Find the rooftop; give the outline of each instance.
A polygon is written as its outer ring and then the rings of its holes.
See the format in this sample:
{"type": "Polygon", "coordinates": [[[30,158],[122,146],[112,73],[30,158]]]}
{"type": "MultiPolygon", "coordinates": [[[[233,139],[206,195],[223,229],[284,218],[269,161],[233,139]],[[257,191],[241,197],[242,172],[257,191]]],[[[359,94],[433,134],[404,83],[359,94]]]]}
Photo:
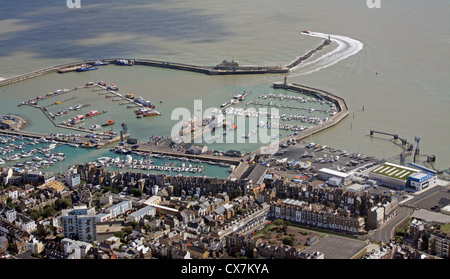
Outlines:
{"type": "Polygon", "coordinates": [[[323,172],[328,174],[332,174],[331,175],[339,177],[344,178],[351,176],[351,174],[349,174],[345,173],[330,169],[326,168],[322,168],[318,171],[321,172],[323,172]]]}
{"type": "Polygon", "coordinates": [[[394,164],[388,163],[386,163],[381,166],[371,171],[373,173],[397,179],[406,180],[407,180],[408,176],[409,176],[415,173],[419,172],[419,170],[394,164]]]}
{"type": "Polygon", "coordinates": [[[414,211],[412,218],[423,220],[428,223],[442,223],[440,224],[450,223],[450,216],[445,214],[433,212],[427,210],[421,209],[414,211]]]}

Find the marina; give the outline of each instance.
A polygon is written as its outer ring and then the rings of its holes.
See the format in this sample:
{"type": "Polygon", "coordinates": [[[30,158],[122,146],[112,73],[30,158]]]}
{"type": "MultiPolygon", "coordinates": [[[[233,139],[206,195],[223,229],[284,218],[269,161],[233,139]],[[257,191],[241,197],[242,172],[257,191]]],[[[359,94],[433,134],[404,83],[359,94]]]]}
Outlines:
{"type": "MultiPolygon", "coordinates": [[[[448,146],[448,48],[448,3],[441,1],[401,3],[392,0],[382,4],[347,1],[212,2],[208,1],[97,1],[93,3],[54,1],[11,1],[0,11],[2,32],[0,86],[0,258],[19,259],[213,259],[279,259],[234,272],[282,274],[291,271],[280,261],[310,259],[429,259],[450,258],[446,244],[449,234],[450,150],[448,146]]],[[[164,275],[168,277],[201,273],[201,266],[179,264],[175,261],[164,275]]],[[[208,268],[210,276],[225,272],[213,265],[208,268]]]]}

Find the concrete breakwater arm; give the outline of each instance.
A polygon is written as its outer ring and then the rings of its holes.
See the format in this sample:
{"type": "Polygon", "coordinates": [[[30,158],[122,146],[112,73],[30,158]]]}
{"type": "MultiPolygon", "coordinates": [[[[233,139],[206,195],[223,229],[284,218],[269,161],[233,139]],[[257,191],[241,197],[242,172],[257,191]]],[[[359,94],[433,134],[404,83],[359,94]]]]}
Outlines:
{"type": "MultiPolygon", "coordinates": [[[[200,66],[178,63],[174,62],[160,61],[148,59],[126,59],[134,62],[135,65],[142,65],[188,71],[212,75],[250,74],[259,74],[274,73],[272,74],[287,73],[292,68],[298,65],[305,60],[309,58],[316,52],[320,50],[327,45],[331,44],[331,40],[327,39],[323,43],[313,50],[284,67],[270,66],[244,66],[238,65],[236,68],[224,69],[211,66],[200,66]]],[[[0,81],[0,87],[26,80],[32,78],[56,72],[61,73],[65,73],[75,71],[80,65],[93,63],[97,60],[84,60],[75,62],[53,66],[13,77],[0,81]]],[[[117,59],[103,59],[104,62],[114,63],[117,59]]]]}
{"type": "Polygon", "coordinates": [[[331,44],[331,40],[327,39],[324,42],[316,48],[312,50],[303,56],[297,59],[291,63],[285,66],[285,67],[290,69],[295,67],[312,56],[315,52],[319,51],[325,47],[326,46],[331,44]]]}
{"type": "MultiPolygon", "coordinates": [[[[292,136],[278,140],[277,145],[281,142],[293,139],[300,140],[327,129],[337,124],[342,120],[349,115],[349,111],[344,99],[335,95],[322,90],[309,87],[297,84],[292,84],[277,82],[273,83],[273,88],[277,88],[295,91],[306,94],[314,95],[320,98],[333,102],[336,106],[339,112],[333,116],[327,121],[315,126],[309,128],[299,133],[298,135],[292,136]]],[[[261,154],[263,149],[270,150],[269,145],[252,152],[252,154],[261,154]]]]}

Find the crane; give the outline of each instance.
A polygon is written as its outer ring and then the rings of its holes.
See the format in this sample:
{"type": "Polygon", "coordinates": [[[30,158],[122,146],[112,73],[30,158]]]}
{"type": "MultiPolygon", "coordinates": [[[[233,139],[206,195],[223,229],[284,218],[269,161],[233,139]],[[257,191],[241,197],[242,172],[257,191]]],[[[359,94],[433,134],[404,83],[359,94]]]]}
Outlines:
{"type": "Polygon", "coordinates": [[[415,137],[415,141],[411,156],[410,163],[415,163],[415,158],[416,154],[420,153],[419,152],[419,145],[420,139],[419,137],[415,137]]]}

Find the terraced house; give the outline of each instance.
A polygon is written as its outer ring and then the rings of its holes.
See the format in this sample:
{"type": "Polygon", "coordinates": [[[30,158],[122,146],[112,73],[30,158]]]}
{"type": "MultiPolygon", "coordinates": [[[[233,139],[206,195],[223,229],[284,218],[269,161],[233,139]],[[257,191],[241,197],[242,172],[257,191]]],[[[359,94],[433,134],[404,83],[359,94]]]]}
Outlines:
{"type": "Polygon", "coordinates": [[[339,209],[335,210],[329,208],[322,204],[310,203],[289,199],[285,199],[285,200],[274,203],[270,206],[269,217],[276,219],[279,218],[293,223],[297,223],[308,226],[331,230],[340,231],[353,234],[360,234],[364,233],[365,222],[364,218],[353,214],[348,210],[339,209]]]}

